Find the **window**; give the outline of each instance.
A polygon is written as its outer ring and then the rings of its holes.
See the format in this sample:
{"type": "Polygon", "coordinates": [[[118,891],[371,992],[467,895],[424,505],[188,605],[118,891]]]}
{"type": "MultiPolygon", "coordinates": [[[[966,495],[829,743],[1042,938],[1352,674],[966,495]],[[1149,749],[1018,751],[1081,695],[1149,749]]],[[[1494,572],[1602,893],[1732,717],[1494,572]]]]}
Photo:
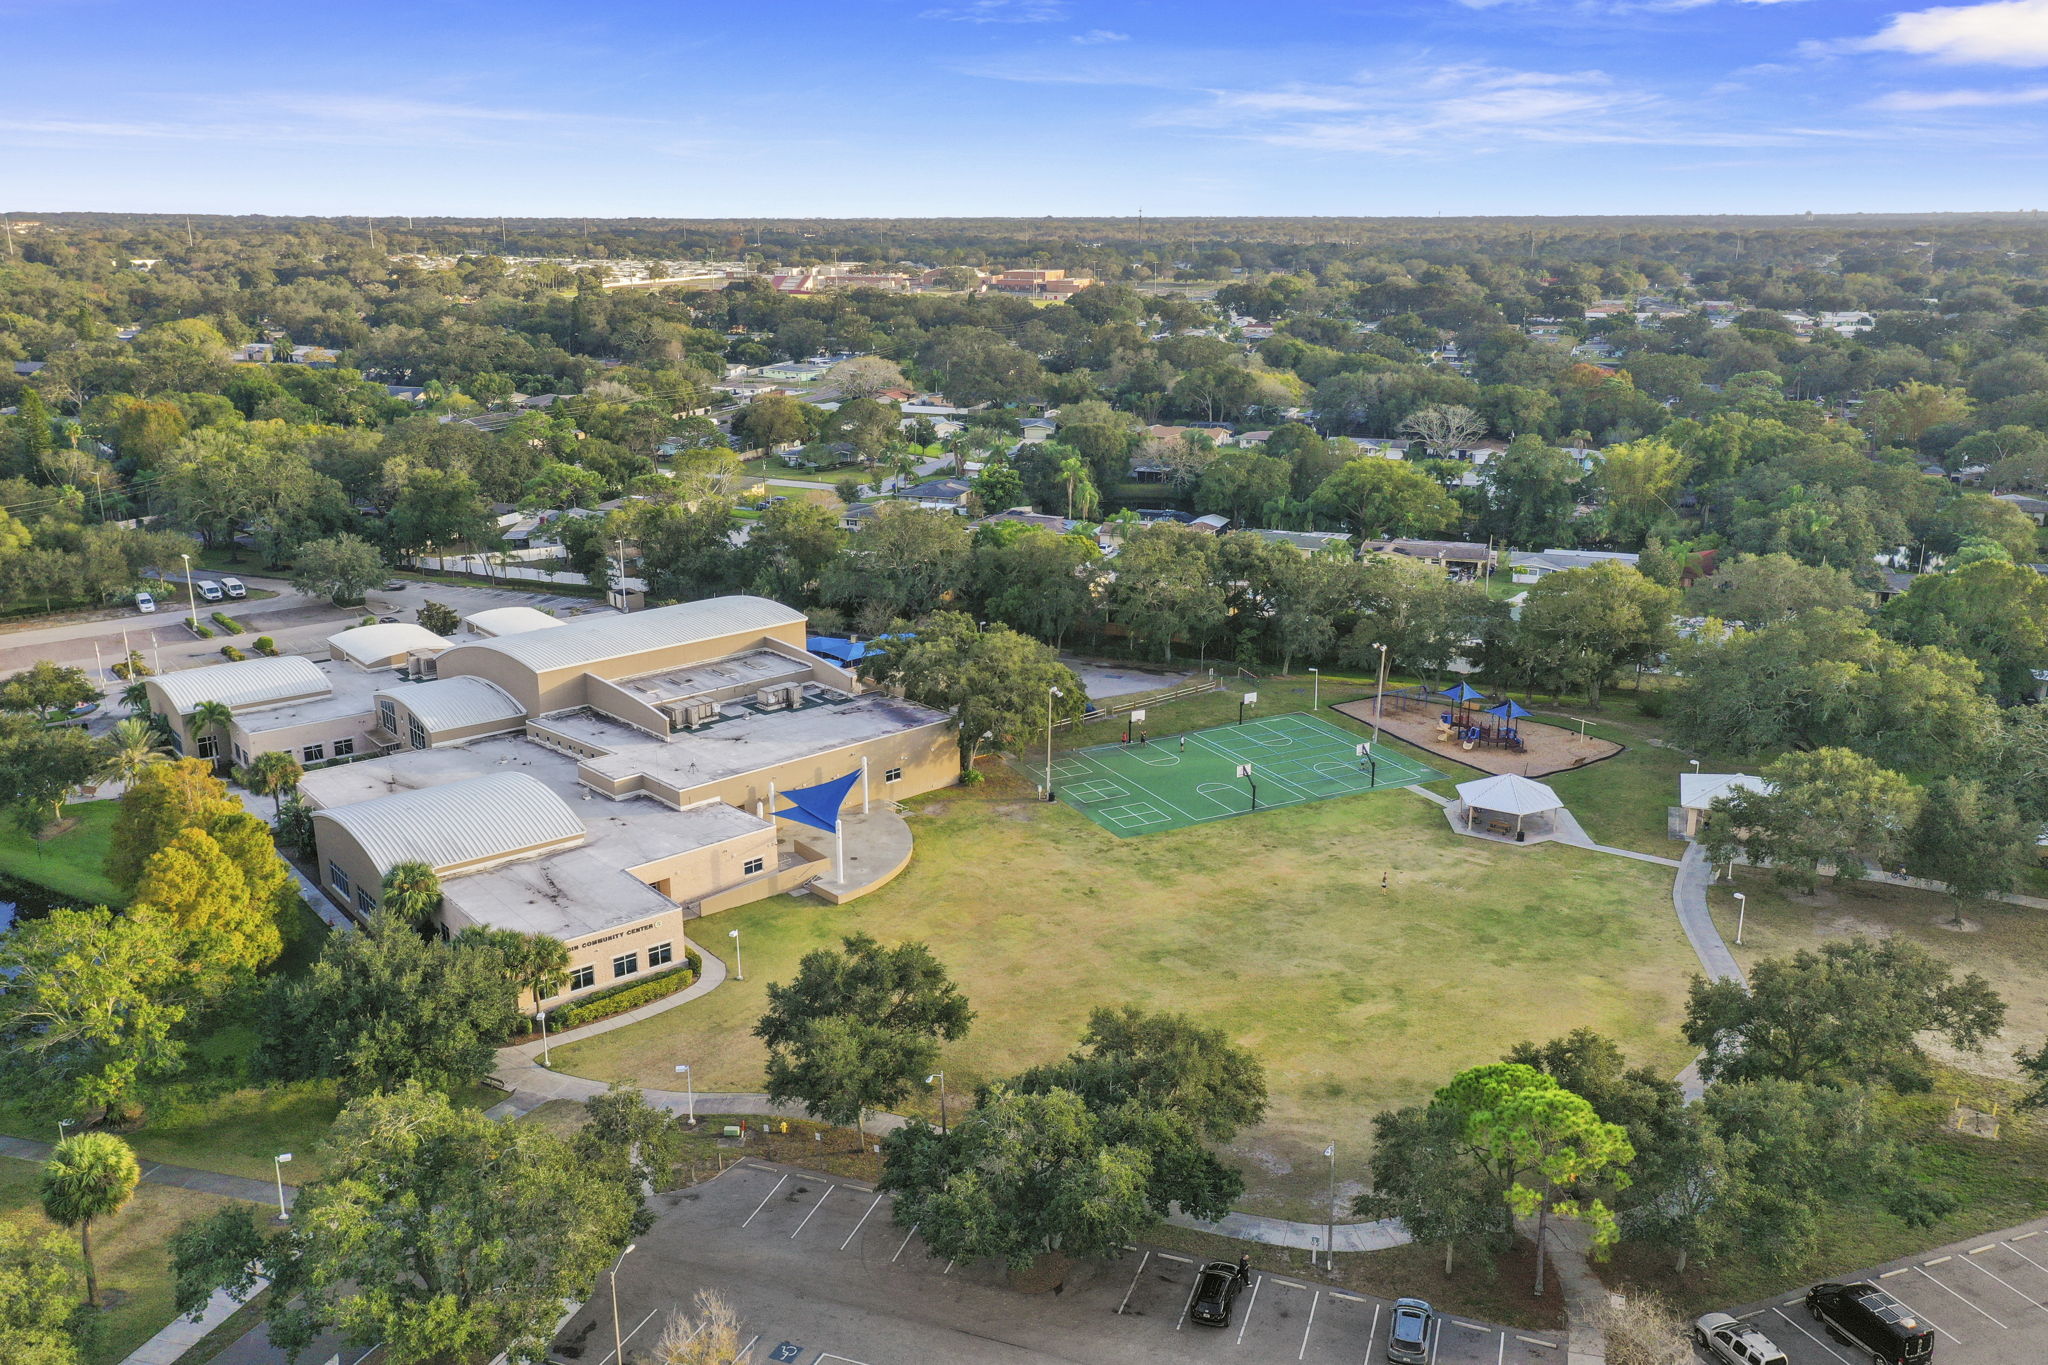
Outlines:
{"type": "Polygon", "coordinates": [[[237,765],[246,765],[248,761],[247,754],[240,744],[234,745],[234,757],[237,765]]]}
{"type": "Polygon", "coordinates": [[[375,910],[376,902],[366,888],[358,887],[355,893],[355,901],[358,912],[368,916],[375,910]]]}
{"type": "Polygon", "coordinates": [[[891,783],[902,780],[903,770],[899,767],[892,767],[884,771],[884,781],[891,783]]]}
{"type": "Polygon", "coordinates": [[[216,737],[210,733],[200,735],[197,739],[197,756],[210,759],[216,757],[218,750],[218,742],[216,737]]]}
{"type": "Polygon", "coordinates": [[[628,976],[636,973],[639,969],[638,953],[629,952],[615,957],[612,961],[612,969],[615,978],[628,976]]]}
{"type": "Polygon", "coordinates": [[[673,959],[672,945],[667,942],[649,947],[647,955],[649,969],[669,964],[673,959]]]}
{"type": "Polygon", "coordinates": [[[761,873],[765,867],[765,859],[761,857],[747,859],[743,866],[743,875],[755,875],[761,873]]]}
{"type": "Polygon", "coordinates": [[[587,989],[594,985],[595,973],[594,965],[585,964],[572,968],[569,974],[568,988],[573,991],[587,989]]]}
{"type": "Polygon", "coordinates": [[[337,863],[330,861],[328,871],[330,885],[344,897],[348,897],[351,887],[350,880],[345,872],[337,863]]]}
{"type": "Polygon", "coordinates": [[[345,738],[333,742],[333,755],[337,758],[348,757],[354,755],[355,743],[354,738],[345,738]]]}
{"type": "Polygon", "coordinates": [[[302,761],[307,764],[322,762],[325,758],[325,744],[313,744],[302,747],[302,761]]]}
{"type": "Polygon", "coordinates": [[[410,745],[413,749],[422,750],[428,747],[427,735],[418,719],[414,717],[408,717],[408,732],[410,745]]]}
{"type": "Polygon", "coordinates": [[[380,728],[395,736],[397,731],[395,703],[388,699],[379,699],[377,709],[380,728]]]}

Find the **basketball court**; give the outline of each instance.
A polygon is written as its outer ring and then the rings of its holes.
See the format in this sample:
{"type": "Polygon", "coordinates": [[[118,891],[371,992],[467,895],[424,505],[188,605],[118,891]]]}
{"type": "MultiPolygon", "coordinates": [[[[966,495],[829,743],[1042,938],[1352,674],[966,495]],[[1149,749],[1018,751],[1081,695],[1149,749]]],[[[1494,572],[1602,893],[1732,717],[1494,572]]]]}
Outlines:
{"type": "MultiPolygon", "coordinates": [[[[1289,713],[1202,731],[1105,744],[1056,754],[1051,775],[1057,797],[1112,833],[1125,837],[1166,831],[1269,809],[1431,781],[1443,775],[1384,744],[1368,747],[1362,737],[1307,714],[1289,713]]],[[[1036,781],[1044,781],[1044,766],[1023,760],[1016,767],[1036,781]]]]}

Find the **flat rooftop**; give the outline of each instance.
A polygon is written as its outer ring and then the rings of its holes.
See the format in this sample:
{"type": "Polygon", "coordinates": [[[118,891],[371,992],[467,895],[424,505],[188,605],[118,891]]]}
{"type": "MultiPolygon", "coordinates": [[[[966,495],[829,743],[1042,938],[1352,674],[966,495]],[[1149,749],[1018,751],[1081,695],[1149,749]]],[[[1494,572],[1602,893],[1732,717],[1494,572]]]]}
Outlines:
{"type": "Polygon", "coordinates": [[[814,701],[797,710],[755,711],[748,702],[725,702],[718,721],[664,740],[589,711],[543,717],[536,723],[606,752],[581,764],[590,773],[614,782],[643,774],[682,791],[945,721],[944,712],[875,692],[856,697],[826,691],[832,701],[814,701]]]}
{"type": "Polygon", "coordinates": [[[236,710],[236,725],[251,735],[303,725],[371,714],[375,693],[402,684],[394,669],[365,669],[329,659],[311,660],[328,681],[332,694],[270,707],[236,710]]]}
{"type": "Polygon", "coordinates": [[[567,801],[586,827],[587,841],[577,848],[448,879],[445,892],[466,912],[494,926],[575,939],[657,914],[673,904],[625,869],[771,827],[769,823],[724,802],[709,802],[682,811],[646,796],[617,800],[597,795],[577,779],[577,760],[519,736],[499,736],[456,747],[409,751],[308,773],[299,785],[302,793],[320,808],[334,808],[398,792],[435,786],[493,773],[523,770],[567,801]]]}
{"type": "Polygon", "coordinates": [[[733,687],[751,688],[794,677],[810,678],[811,664],[765,649],[754,649],[716,660],[615,681],[617,686],[658,707],[713,691],[733,687]]]}

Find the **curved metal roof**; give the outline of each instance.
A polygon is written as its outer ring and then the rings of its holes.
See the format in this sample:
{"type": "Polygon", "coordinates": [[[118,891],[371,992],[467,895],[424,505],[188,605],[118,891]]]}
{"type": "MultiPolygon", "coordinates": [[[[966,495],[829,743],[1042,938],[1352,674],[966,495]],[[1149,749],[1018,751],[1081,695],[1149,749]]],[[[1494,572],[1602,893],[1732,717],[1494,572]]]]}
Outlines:
{"type": "Polygon", "coordinates": [[[527,852],[582,843],[586,828],[563,799],[530,774],[504,771],[443,785],[404,791],[350,805],[313,812],[315,821],[329,821],[349,834],[382,874],[402,862],[418,861],[442,871],[527,852]]]}
{"type": "Polygon", "coordinates": [[[450,644],[448,640],[414,623],[385,622],[344,630],[327,638],[327,645],[337,649],[351,662],[363,667],[376,667],[416,650],[443,650],[450,644]]]}
{"type": "Polygon", "coordinates": [[[561,624],[560,628],[459,645],[442,656],[442,672],[465,651],[488,650],[504,655],[536,672],[568,668],[707,639],[808,623],[804,614],[777,602],[756,596],[737,595],[706,599],[624,615],[591,616],[561,624]]]}
{"type": "Polygon", "coordinates": [[[458,676],[380,691],[377,697],[395,699],[412,713],[430,734],[499,721],[524,720],[525,708],[501,688],[485,679],[471,676],[458,676]]]}
{"type": "Polygon", "coordinates": [[[556,628],[566,624],[561,620],[530,606],[508,606],[480,611],[463,618],[470,629],[482,635],[494,638],[505,637],[537,630],[556,628]]]}
{"type": "Polygon", "coordinates": [[[187,714],[205,701],[219,701],[237,710],[332,694],[330,681],[312,660],[294,654],[243,660],[172,672],[150,679],[178,714],[187,714]]]}

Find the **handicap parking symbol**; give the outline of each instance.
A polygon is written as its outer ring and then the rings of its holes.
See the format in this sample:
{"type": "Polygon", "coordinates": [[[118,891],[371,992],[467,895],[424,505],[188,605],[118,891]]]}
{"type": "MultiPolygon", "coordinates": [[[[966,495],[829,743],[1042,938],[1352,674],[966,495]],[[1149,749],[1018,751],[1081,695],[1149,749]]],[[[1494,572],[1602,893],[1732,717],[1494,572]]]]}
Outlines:
{"type": "Polygon", "coordinates": [[[797,1362],[803,1354],[806,1348],[794,1343],[785,1341],[776,1346],[769,1359],[776,1362],[797,1362]]]}

